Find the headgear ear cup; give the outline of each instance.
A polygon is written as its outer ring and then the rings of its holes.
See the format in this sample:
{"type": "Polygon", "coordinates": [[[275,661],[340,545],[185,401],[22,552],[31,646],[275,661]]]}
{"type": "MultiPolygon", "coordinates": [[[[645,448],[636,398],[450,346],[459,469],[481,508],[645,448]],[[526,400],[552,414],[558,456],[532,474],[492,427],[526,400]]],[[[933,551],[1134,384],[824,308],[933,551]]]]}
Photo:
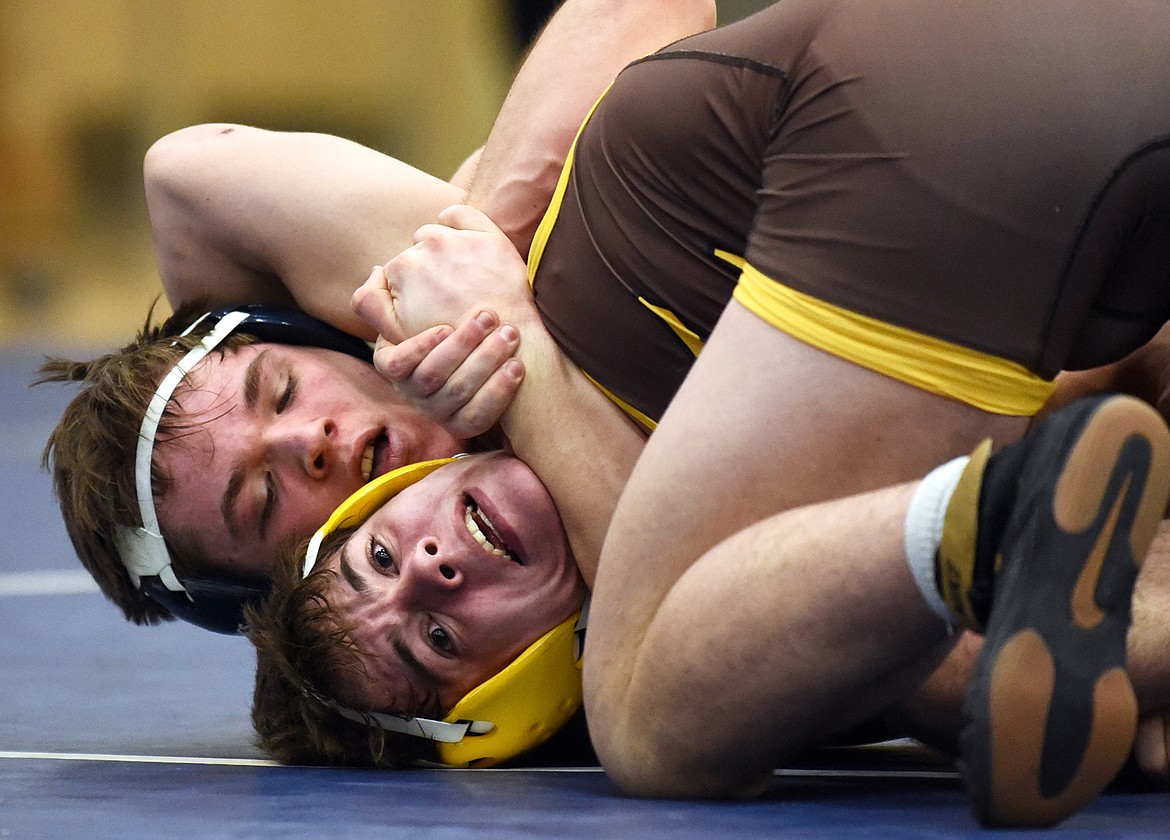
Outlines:
{"type": "Polygon", "coordinates": [[[584,619],[579,612],[550,630],[534,642],[503,670],[467,693],[445,717],[444,721],[483,720],[493,723],[491,730],[482,734],[470,733],[459,742],[437,744],[440,761],[451,766],[490,767],[510,759],[539,745],[562,729],[581,706],[583,699],[581,664],[584,619]]]}
{"type": "Polygon", "coordinates": [[[244,610],[249,605],[258,605],[269,594],[270,586],[266,584],[187,578],[182,581],[185,592],[174,592],[167,588],[158,577],[142,580],[141,591],[157,603],[164,607],[176,618],[214,632],[230,635],[242,634],[244,627],[244,610]]]}

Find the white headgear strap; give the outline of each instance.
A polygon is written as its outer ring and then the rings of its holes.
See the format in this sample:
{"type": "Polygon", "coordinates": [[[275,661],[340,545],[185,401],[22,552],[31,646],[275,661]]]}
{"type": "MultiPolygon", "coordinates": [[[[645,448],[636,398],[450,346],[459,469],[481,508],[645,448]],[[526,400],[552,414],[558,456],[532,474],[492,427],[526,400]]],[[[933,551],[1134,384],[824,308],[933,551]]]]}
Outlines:
{"type": "MultiPolygon", "coordinates": [[[[136,528],[120,526],[115,536],[116,549],[135,587],[141,589],[141,577],[158,576],[169,591],[186,592],[171,566],[171,561],[157,518],[153,497],[151,469],[155,436],[163,413],[176,388],[186,375],[242,323],[250,316],[246,312],[234,311],[223,316],[212,330],[174,366],[157,387],[145,413],[138,436],[135,464],[135,482],[137,499],[143,525],[136,528]]],[[[203,321],[201,317],[181,334],[186,336],[203,321]]]]}
{"type": "Polygon", "coordinates": [[[486,734],[494,728],[493,724],[487,721],[472,721],[464,720],[453,722],[417,717],[409,717],[377,712],[365,712],[354,710],[328,698],[320,698],[324,703],[346,719],[366,725],[401,734],[444,743],[459,743],[467,734],[476,735],[486,734]]]}

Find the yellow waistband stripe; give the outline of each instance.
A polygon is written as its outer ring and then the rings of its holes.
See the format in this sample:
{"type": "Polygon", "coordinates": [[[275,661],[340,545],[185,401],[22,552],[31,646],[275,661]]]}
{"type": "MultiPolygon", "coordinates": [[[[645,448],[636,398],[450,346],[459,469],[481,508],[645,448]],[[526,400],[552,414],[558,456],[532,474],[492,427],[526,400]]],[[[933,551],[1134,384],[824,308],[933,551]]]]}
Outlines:
{"type": "Polygon", "coordinates": [[[745,307],[774,326],[797,339],[846,360],[936,394],[952,398],[992,413],[1013,416],[1030,416],[1038,412],[1052,394],[1054,382],[1043,379],[1017,363],[903,328],[829,304],[782,285],[746,263],[733,297],[745,307]]]}

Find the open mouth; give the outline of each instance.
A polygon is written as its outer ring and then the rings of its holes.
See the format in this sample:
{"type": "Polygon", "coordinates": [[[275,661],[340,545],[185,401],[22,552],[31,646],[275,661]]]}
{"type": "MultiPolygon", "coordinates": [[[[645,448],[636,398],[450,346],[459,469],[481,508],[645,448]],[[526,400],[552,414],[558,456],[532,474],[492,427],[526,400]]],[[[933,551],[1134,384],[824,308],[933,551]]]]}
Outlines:
{"type": "Polygon", "coordinates": [[[464,521],[468,530],[477,543],[489,553],[499,557],[506,558],[520,565],[524,564],[515,552],[511,550],[503,539],[494,525],[470,495],[464,495],[465,506],[464,521]]]}
{"type": "Polygon", "coordinates": [[[363,480],[367,482],[373,478],[375,466],[383,461],[388,444],[388,436],[383,432],[378,435],[365,449],[362,456],[360,467],[363,480]]]}

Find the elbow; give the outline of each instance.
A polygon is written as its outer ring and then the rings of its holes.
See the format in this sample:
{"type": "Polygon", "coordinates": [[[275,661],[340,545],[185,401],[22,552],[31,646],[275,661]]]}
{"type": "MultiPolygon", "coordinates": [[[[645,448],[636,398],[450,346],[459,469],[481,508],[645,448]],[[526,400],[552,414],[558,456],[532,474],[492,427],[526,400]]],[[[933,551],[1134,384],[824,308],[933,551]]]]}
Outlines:
{"type": "Polygon", "coordinates": [[[185,169],[192,145],[198,139],[202,126],[194,126],[170,133],[155,141],[146,152],[143,165],[143,178],[148,201],[171,192],[185,169]]]}
{"type": "Polygon", "coordinates": [[[148,197],[161,191],[172,191],[182,185],[184,177],[212,152],[207,141],[226,136],[247,128],[229,124],[201,124],[183,128],[165,135],[154,142],[147,150],[143,165],[145,185],[148,197]]]}

